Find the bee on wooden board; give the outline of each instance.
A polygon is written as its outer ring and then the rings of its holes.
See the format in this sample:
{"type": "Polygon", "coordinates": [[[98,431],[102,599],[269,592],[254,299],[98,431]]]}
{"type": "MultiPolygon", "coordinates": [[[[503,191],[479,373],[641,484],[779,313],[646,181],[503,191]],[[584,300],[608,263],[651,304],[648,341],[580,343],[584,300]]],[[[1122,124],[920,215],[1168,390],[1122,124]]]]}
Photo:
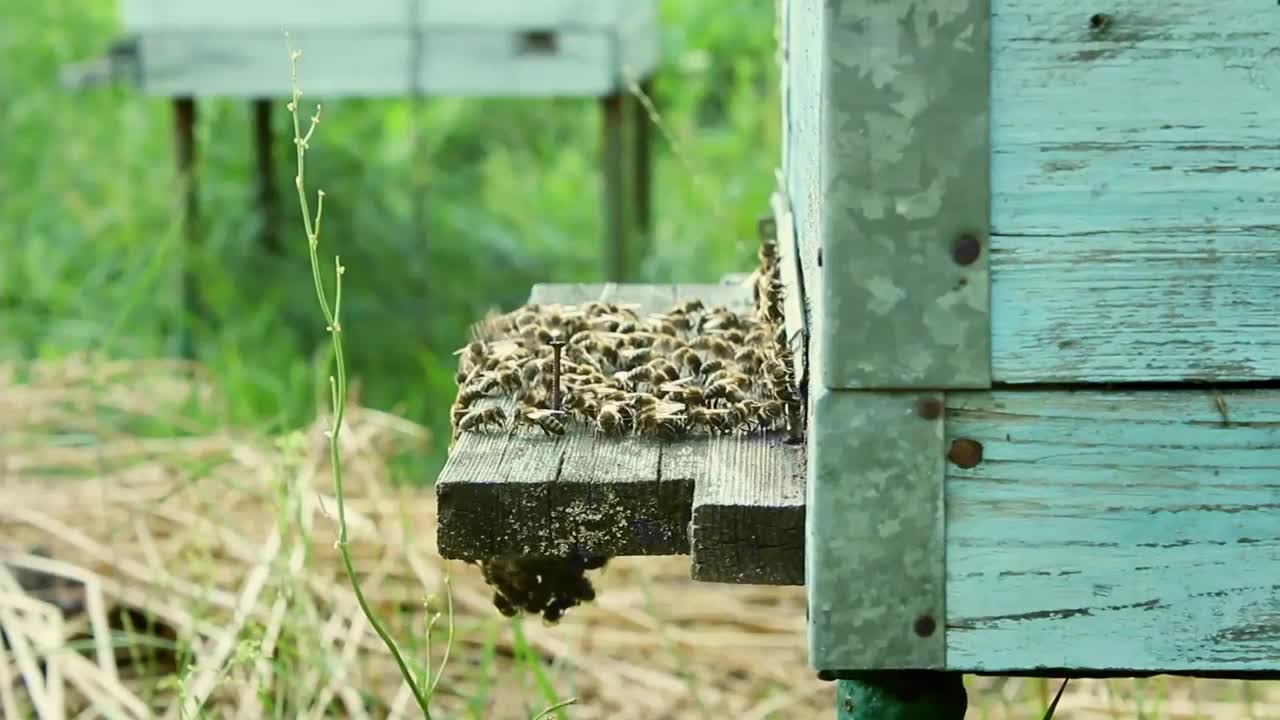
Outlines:
{"type": "Polygon", "coordinates": [[[464,431],[476,431],[489,426],[495,426],[500,429],[506,424],[507,418],[504,409],[495,405],[487,408],[473,409],[464,416],[459,424],[460,429],[464,431]]]}
{"type": "Polygon", "coordinates": [[[655,434],[663,439],[672,440],[685,433],[684,416],[679,413],[680,406],[671,407],[670,405],[657,404],[643,410],[636,419],[636,433],[650,433],[655,434]]]}
{"type": "Polygon", "coordinates": [[[606,402],[600,406],[598,415],[596,417],[596,428],[605,435],[617,435],[626,431],[626,417],[624,407],[620,402],[606,402]]]}
{"type": "Polygon", "coordinates": [[[554,410],[532,407],[526,407],[521,409],[520,413],[517,417],[520,422],[538,427],[547,437],[565,435],[565,425],[563,419],[564,412],[554,410]]]}

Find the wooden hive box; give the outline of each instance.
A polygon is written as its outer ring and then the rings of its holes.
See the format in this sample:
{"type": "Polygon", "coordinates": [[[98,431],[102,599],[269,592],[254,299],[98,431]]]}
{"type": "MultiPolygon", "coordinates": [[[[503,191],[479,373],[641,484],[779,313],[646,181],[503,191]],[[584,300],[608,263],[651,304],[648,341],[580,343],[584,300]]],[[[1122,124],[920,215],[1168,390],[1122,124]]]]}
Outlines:
{"type": "Polygon", "coordinates": [[[792,218],[808,332],[809,460],[806,576],[812,663],[829,677],[865,670],[925,669],[1010,674],[1223,674],[1251,677],[1280,671],[1280,141],[1280,5],[1248,1],[1128,0],[1084,6],[1052,0],[786,0],[785,196],[792,218]]]}
{"type": "Polygon", "coordinates": [[[350,2],[293,0],[205,2],[201,0],[122,0],[121,13],[125,32],[136,39],[136,75],[142,89],[152,95],[241,97],[288,96],[289,74],[281,71],[282,33],[288,28],[295,46],[306,50],[308,67],[305,91],[311,97],[394,97],[414,92],[454,96],[606,96],[625,86],[627,79],[639,82],[655,70],[659,56],[656,4],[629,0],[469,0],[465,2],[432,2],[428,0],[369,0],[350,2]]]}

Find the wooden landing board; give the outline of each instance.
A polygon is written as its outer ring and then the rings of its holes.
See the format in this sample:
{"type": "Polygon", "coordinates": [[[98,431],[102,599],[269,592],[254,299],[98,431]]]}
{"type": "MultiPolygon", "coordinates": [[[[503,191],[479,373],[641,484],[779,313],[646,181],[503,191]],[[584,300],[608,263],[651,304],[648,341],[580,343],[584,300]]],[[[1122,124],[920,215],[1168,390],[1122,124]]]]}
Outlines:
{"type": "MultiPolygon", "coordinates": [[[[671,442],[632,437],[611,438],[577,430],[553,439],[523,427],[505,434],[463,433],[437,480],[439,548],[444,557],[472,560],[499,555],[564,555],[576,551],[610,556],[692,554],[693,579],[717,582],[799,585],[803,579],[804,447],[784,444],[781,434],[734,437],[690,437],[671,442]]],[[[537,285],[531,293],[530,303],[577,303],[599,300],[637,305],[640,312],[662,312],[678,299],[698,297],[706,304],[750,307],[750,287],[742,284],[694,285],[604,285],[537,285]]]]}

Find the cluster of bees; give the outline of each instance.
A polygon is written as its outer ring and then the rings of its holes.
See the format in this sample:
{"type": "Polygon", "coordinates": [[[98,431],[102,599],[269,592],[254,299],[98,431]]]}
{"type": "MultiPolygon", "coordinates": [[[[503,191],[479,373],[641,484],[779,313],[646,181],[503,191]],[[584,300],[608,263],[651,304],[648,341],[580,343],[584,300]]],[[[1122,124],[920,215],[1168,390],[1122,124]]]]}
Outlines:
{"type": "MultiPolygon", "coordinates": [[[[799,404],[786,343],[776,271],[756,271],[756,311],[742,314],[725,307],[707,308],[697,298],[680,302],[663,312],[643,316],[627,305],[600,301],[576,305],[528,305],[506,315],[492,315],[473,329],[473,340],[459,351],[458,394],[450,412],[455,441],[462,432],[505,431],[514,424],[529,426],[548,436],[562,436],[573,422],[596,433],[614,436],[638,434],[670,440],[690,434],[717,434],[777,430],[794,422],[799,404]],[[507,404],[479,403],[483,399],[508,399],[507,404]]],[[[760,256],[763,262],[773,256],[772,245],[764,245],[760,256]]]]}
{"type": "MultiPolygon", "coordinates": [[[[573,425],[608,436],[640,435],[672,440],[691,434],[727,434],[787,429],[795,438],[802,413],[786,337],[776,245],[766,241],[759,250],[759,266],[753,274],[753,310],[739,313],[727,307],[708,307],[695,298],[679,302],[662,312],[643,315],[625,304],[598,301],[577,305],[527,305],[507,314],[490,314],[473,328],[471,341],[458,352],[457,397],[450,411],[454,443],[464,432],[504,431],[523,426],[550,437],[562,436],[573,425]]],[[[524,610],[556,623],[567,609],[596,597],[585,571],[604,567],[606,557],[550,558],[494,558],[480,563],[487,583],[494,588],[494,605],[508,617],[524,610]]]]}
{"type": "Polygon", "coordinates": [[[569,608],[595,599],[595,590],[585,571],[603,568],[608,558],[597,556],[575,555],[568,558],[500,557],[481,563],[484,581],[494,589],[493,602],[502,615],[512,617],[522,611],[539,615],[548,623],[557,623],[569,608]]]}

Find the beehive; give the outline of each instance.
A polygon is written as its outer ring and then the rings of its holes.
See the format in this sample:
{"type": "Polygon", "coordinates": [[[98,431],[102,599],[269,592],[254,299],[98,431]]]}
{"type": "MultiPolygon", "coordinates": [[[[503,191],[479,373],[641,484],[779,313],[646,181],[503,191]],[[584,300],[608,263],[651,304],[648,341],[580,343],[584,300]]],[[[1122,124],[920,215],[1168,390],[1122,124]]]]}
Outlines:
{"type": "MultiPolygon", "coordinates": [[[[782,0],[784,161],[767,231],[778,242],[786,332],[805,405],[803,476],[793,475],[794,446],[737,439],[716,446],[736,464],[712,463],[707,446],[635,439],[542,444],[499,438],[458,448],[441,478],[441,550],[461,556],[489,551],[545,555],[565,539],[603,532],[620,554],[692,553],[697,578],[699,548],[727,538],[734,582],[806,584],[811,665],[825,678],[841,678],[841,713],[896,703],[913,717],[963,717],[962,673],[1094,676],[1169,673],[1257,678],[1280,675],[1280,148],[1273,129],[1280,126],[1280,6],[1237,0],[1213,4],[1144,0],[1092,8],[1042,0],[782,0]],[[496,527],[459,532],[463,492],[483,493],[496,527]],[[607,517],[582,520],[564,509],[585,497],[620,500],[607,517]],[[733,498],[734,522],[700,512],[711,495],[733,498]]],[[[535,289],[534,297],[680,296],[678,286],[535,289]]]]}
{"type": "Polygon", "coordinates": [[[167,96],[285,97],[290,91],[288,73],[281,72],[282,32],[289,30],[295,47],[304,49],[308,62],[305,92],[312,97],[395,97],[416,91],[428,95],[471,96],[605,96],[624,88],[628,77],[637,83],[655,70],[659,53],[655,4],[617,0],[475,0],[467,2],[431,2],[427,0],[367,0],[360,3],[234,0],[216,3],[193,0],[122,0],[121,13],[124,33],[135,38],[138,80],[146,93],[167,96]]]}
{"type": "Polygon", "coordinates": [[[1000,673],[1260,673],[1280,671],[1280,181],[1280,102],[1280,7],[1273,3],[1134,0],[1089,6],[1045,0],[787,0],[786,7],[786,198],[793,214],[809,341],[809,436],[807,564],[811,661],[826,674],[908,668],[1000,673]]]}

